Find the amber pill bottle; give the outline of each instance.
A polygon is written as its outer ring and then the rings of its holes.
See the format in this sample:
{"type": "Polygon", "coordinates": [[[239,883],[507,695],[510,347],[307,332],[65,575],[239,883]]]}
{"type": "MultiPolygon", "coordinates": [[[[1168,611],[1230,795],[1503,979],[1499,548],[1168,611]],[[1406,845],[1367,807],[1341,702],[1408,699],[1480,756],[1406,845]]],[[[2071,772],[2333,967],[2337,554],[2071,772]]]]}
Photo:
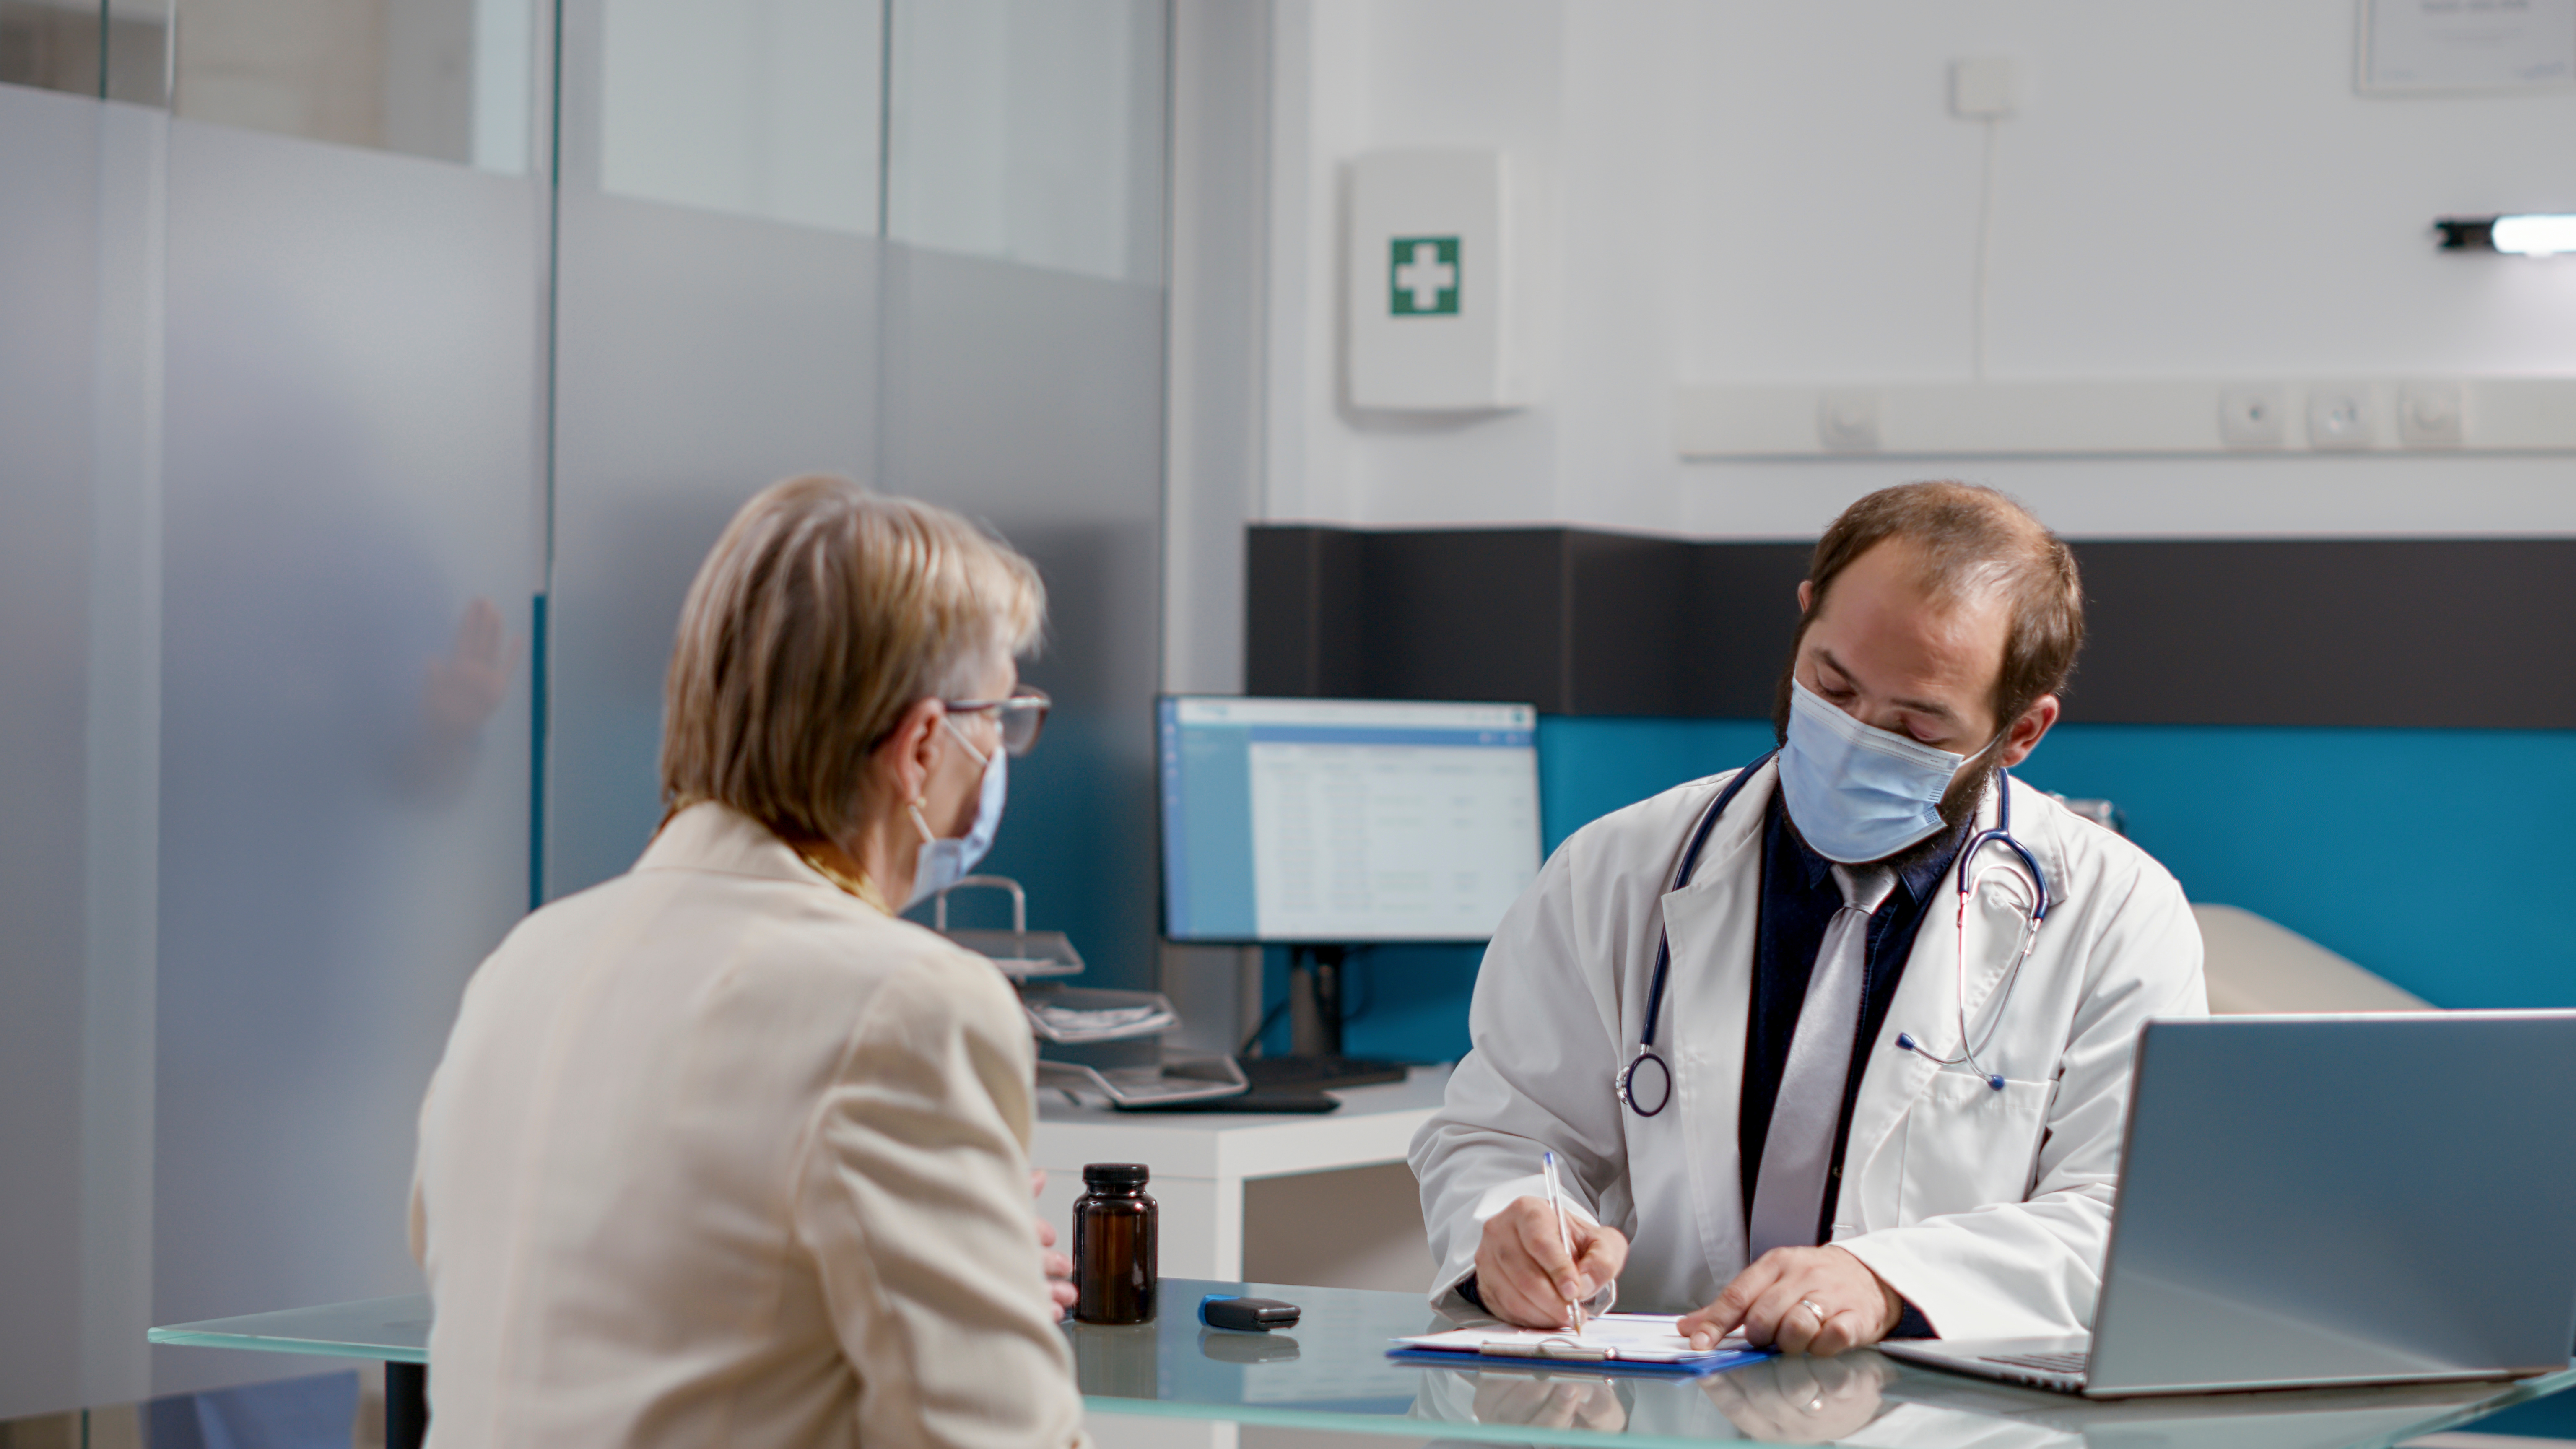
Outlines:
{"type": "Polygon", "coordinates": [[[1150,1172],[1144,1164],[1090,1164],[1083,1169],[1085,1192],[1072,1206],[1073,1254],[1078,1299],[1073,1313],[1077,1321],[1094,1324],[1140,1324],[1154,1319],[1157,1273],[1157,1204],[1143,1192],[1150,1172]]]}

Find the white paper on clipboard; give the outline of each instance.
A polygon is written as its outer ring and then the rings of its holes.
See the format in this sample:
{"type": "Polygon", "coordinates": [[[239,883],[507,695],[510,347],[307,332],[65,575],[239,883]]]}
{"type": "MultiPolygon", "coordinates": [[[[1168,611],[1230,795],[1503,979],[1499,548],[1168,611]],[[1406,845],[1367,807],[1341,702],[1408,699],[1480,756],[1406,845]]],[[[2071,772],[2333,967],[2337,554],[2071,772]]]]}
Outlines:
{"type": "Polygon", "coordinates": [[[1483,1356],[1566,1358],[1593,1356],[1638,1363],[1679,1363],[1745,1351],[1748,1346],[1741,1333],[1730,1334],[1711,1350],[1696,1349],[1678,1330],[1679,1315],[1610,1313],[1590,1320],[1585,1331],[1516,1329],[1497,1326],[1461,1329],[1397,1339],[1398,1343],[1409,1348],[1483,1356]]]}

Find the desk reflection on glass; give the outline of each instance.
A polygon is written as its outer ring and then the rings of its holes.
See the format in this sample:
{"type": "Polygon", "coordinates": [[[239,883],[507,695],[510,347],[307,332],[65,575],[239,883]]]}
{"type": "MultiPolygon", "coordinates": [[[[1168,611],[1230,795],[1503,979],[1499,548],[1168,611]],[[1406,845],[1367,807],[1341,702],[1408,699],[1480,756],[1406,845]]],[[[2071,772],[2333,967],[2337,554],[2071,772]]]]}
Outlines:
{"type": "Polygon", "coordinates": [[[2395,1443],[2576,1381],[2576,1371],[2533,1386],[2496,1383],[2282,1391],[2099,1402],[1908,1366],[1864,1350],[1833,1359],[1771,1358],[1701,1378],[1630,1378],[1556,1366],[1424,1367],[1384,1357],[1394,1337],[1450,1326],[1414,1295],[1164,1279],[1159,1322],[1128,1328],[1068,1325],[1080,1383],[1096,1413],[1138,1413],[1469,1442],[1569,1446],[1687,1440],[2013,1449],[2339,1449],[2395,1443]],[[1195,1315],[1200,1298],[1211,1291],[1273,1297],[1300,1304],[1304,1315],[1292,1332],[1236,1333],[1204,1328],[1195,1315]]]}
{"type": "Polygon", "coordinates": [[[1105,1325],[1068,1321],[1064,1326],[1073,1347],[1078,1387],[1083,1396],[1147,1400],[1162,1398],[1159,1368],[1160,1327],[1153,1320],[1141,1324],[1105,1325]]]}
{"type": "MultiPolygon", "coordinates": [[[[1392,1339],[1444,1325],[1417,1295],[1164,1278],[1159,1320],[1136,1326],[1067,1325],[1080,1385],[1094,1413],[1478,1442],[1611,1449],[1654,1442],[1750,1440],[1951,1449],[2378,1449],[2576,1386],[2576,1366],[2532,1380],[2248,1392],[2099,1402],[1908,1366],[1865,1351],[1833,1360],[1769,1359],[1698,1379],[1634,1378],[1552,1367],[1422,1368],[1385,1357],[1392,1339]],[[1208,1293],[1281,1298],[1305,1311],[1293,1333],[1243,1334],[1203,1328],[1195,1311],[1208,1293]]],[[[376,1359],[406,1369],[388,1383],[418,1421],[431,1306],[423,1295],[154,1328],[153,1343],[376,1359]]]]}
{"type": "Polygon", "coordinates": [[[2082,1442],[2062,1431],[2038,1425],[2003,1423],[1990,1414],[1892,1400],[1888,1391],[1899,1375],[1894,1365],[1872,1352],[1832,1359],[1774,1358],[1696,1379],[1613,1377],[1513,1368],[1427,1370],[1412,1416],[1426,1420],[1700,1440],[1750,1440],[1805,1444],[1836,1442],[1941,1445],[2047,1446],[2082,1442]],[[1893,1436],[1870,1433],[1885,1418],[1893,1436]]]}
{"type": "Polygon", "coordinates": [[[1858,1353],[1836,1358],[1779,1357],[1743,1366],[1742,1371],[1717,1374],[1698,1382],[1705,1399],[1747,1439],[1797,1443],[1819,1443],[1846,1439],[1877,1421],[1887,1404],[1885,1392],[1895,1376],[1890,1362],[1873,1353],[1858,1353]]]}

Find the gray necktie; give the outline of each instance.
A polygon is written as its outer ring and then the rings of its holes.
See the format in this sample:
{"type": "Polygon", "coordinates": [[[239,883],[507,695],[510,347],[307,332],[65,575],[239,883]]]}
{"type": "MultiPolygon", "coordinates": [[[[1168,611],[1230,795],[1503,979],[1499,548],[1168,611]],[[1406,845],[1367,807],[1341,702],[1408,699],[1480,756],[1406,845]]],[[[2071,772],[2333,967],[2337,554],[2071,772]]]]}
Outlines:
{"type": "Polygon", "coordinates": [[[1829,923],[1812,970],[1765,1138],[1749,1226],[1750,1254],[1755,1258],[1777,1246],[1816,1246],[1825,1189],[1863,997],[1869,920],[1895,884],[1892,872],[1831,867],[1845,902],[1829,923]]]}

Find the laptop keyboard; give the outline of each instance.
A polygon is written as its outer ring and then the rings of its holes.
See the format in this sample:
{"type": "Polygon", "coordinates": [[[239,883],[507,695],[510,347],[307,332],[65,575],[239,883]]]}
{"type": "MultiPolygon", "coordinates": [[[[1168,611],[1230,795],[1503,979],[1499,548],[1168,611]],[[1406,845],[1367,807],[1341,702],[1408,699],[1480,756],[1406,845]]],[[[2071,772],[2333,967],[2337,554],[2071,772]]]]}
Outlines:
{"type": "Polygon", "coordinates": [[[2081,1352],[2056,1352],[2019,1355],[1996,1355],[1982,1356],[1980,1361],[2011,1367],[2035,1370],[2047,1373],[2081,1375],[2087,1370],[2088,1354],[2081,1352]]]}

